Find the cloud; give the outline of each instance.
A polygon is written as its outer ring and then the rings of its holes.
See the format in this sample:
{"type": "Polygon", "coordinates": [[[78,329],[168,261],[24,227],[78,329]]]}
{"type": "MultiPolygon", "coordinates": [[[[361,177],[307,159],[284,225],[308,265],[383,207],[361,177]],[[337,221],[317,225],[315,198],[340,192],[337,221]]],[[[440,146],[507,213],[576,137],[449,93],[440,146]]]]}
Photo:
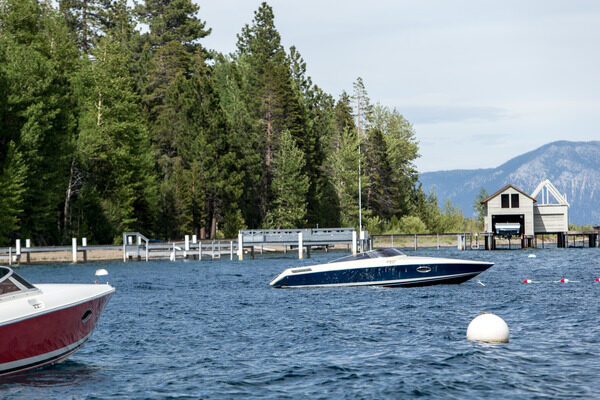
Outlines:
{"type": "Polygon", "coordinates": [[[417,106],[399,107],[399,111],[413,124],[434,124],[450,122],[479,121],[495,121],[510,118],[508,110],[496,107],[476,106],[464,106],[439,105],[435,106],[417,106]]]}

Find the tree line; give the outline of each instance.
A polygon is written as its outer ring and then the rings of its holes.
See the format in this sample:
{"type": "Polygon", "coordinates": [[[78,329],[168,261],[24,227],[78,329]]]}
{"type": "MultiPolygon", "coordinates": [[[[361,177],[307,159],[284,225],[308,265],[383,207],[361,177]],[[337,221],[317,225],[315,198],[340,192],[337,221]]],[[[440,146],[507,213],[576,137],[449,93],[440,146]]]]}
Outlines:
{"type": "Polygon", "coordinates": [[[431,232],[462,231],[466,218],[448,202],[442,211],[433,192],[425,194],[420,187],[414,162],[419,153],[414,128],[398,111],[370,101],[364,82],[358,77],[349,93],[344,92],[336,99],[312,82],[301,54],[295,47],[283,48],[271,6],[263,2],[237,36],[237,48],[232,54],[220,54],[201,45],[211,30],[199,16],[200,8],[189,0],[146,0],[132,7],[126,0],[59,0],[55,3],[26,0],[0,0],[0,243],[5,245],[17,238],[31,238],[36,244],[60,244],[75,236],[97,243],[118,242],[123,231],[138,231],[159,239],[176,239],[193,232],[203,238],[234,237],[240,228],[359,227],[358,185],[359,149],[361,170],[363,227],[374,233],[389,231],[431,232]]]}

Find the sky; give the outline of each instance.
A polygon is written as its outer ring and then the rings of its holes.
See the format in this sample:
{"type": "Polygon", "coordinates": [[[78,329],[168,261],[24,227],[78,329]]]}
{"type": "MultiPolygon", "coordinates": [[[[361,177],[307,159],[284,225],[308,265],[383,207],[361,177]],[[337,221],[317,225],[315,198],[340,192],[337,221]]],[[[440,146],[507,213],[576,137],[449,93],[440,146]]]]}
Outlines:
{"type": "MultiPolygon", "coordinates": [[[[351,92],[353,83],[359,76],[363,78],[371,101],[396,109],[413,124],[421,154],[416,163],[419,172],[497,167],[511,158],[555,140],[589,141],[600,138],[600,1],[551,1],[415,0],[359,1],[271,0],[276,25],[285,48],[295,45],[307,64],[307,71],[314,82],[337,99],[342,91],[351,92]]],[[[205,47],[225,53],[234,52],[238,33],[244,24],[250,24],[261,0],[194,0],[200,7],[199,15],[213,31],[202,43],[205,47]]]]}

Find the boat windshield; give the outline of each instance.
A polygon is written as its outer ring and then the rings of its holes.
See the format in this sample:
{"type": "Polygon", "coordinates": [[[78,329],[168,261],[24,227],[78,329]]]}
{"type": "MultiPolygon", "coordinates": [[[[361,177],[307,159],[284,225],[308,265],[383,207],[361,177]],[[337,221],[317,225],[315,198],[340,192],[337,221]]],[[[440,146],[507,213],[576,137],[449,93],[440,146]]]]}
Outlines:
{"type": "Polygon", "coordinates": [[[369,251],[355,255],[346,256],[329,262],[331,263],[342,262],[362,260],[366,259],[375,258],[383,258],[400,256],[404,256],[405,254],[399,250],[394,248],[383,248],[369,251]]]}
{"type": "Polygon", "coordinates": [[[11,293],[14,294],[15,292],[24,291],[31,289],[36,289],[33,285],[17,274],[9,268],[5,267],[0,267],[0,296],[11,293]]]}

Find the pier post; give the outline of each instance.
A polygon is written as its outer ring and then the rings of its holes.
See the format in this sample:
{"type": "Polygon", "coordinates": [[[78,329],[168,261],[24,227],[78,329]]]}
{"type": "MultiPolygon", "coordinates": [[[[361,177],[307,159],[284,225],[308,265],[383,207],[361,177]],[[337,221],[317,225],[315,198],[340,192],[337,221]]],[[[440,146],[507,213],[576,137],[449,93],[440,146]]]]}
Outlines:
{"type": "Polygon", "coordinates": [[[307,250],[307,258],[310,259],[311,257],[311,246],[306,246],[307,250]]]}
{"type": "Polygon", "coordinates": [[[20,239],[16,239],[16,261],[18,265],[20,264],[21,252],[21,241],[20,239]]]}
{"type": "Polygon", "coordinates": [[[136,251],[137,261],[141,261],[141,255],[140,251],[141,243],[141,237],[140,235],[136,235],[136,251]]]}
{"type": "Polygon", "coordinates": [[[441,249],[440,248],[440,244],[439,233],[436,234],[437,240],[437,250],[441,249]]]}
{"type": "Polygon", "coordinates": [[[184,249],[183,258],[186,259],[187,259],[187,255],[190,248],[189,246],[190,242],[189,239],[190,239],[189,235],[185,235],[184,238],[184,249]]]}
{"type": "Polygon", "coordinates": [[[9,266],[13,265],[12,264],[12,247],[9,247],[9,266]]]}
{"type": "Polygon", "coordinates": [[[298,235],[298,256],[301,261],[303,258],[303,247],[302,232],[299,232],[298,235]]]}
{"type": "Polygon", "coordinates": [[[29,250],[31,246],[31,242],[30,239],[26,239],[26,246],[24,246],[28,249],[26,257],[26,264],[30,264],[30,252],[29,250]]]}
{"type": "Polygon", "coordinates": [[[87,261],[87,238],[85,237],[83,238],[82,238],[83,256],[83,262],[86,263],[87,261]]]}
{"type": "MultiPolygon", "coordinates": [[[[196,245],[197,243],[197,235],[192,235],[192,244],[196,245]]],[[[197,256],[191,256],[194,258],[197,256]]]]}
{"type": "Polygon", "coordinates": [[[394,236],[392,233],[391,238],[391,246],[393,249],[394,245],[394,236]]]}
{"type": "Polygon", "coordinates": [[[417,245],[418,247],[417,240],[417,236],[415,233],[414,238],[414,251],[417,251],[417,245]]]}
{"type": "Polygon", "coordinates": [[[215,246],[214,246],[215,244],[214,239],[211,244],[211,258],[214,262],[215,255],[214,253],[215,251],[215,246]]]}
{"type": "Polygon", "coordinates": [[[233,260],[233,241],[230,241],[230,260],[233,260]]]}
{"type": "Polygon", "coordinates": [[[73,263],[77,263],[77,238],[72,238],[72,257],[73,263]]]}
{"type": "Polygon", "coordinates": [[[243,260],[243,237],[242,233],[239,233],[238,236],[238,245],[237,252],[238,260],[241,261],[243,260]]]}
{"type": "Polygon", "coordinates": [[[202,242],[200,239],[198,242],[198,258],[200,262],[202,259],[202,253],[203,251],[202,246],[202,242]]]}
{"type": "MultiPolygon", "coordinates": [[[[129,246],[133,244],[133,237],[129,235],[127,237],[127,245],[129,246]]],[[[131,259],[131,257],[128,253],[126,258],[131,259]]]]}
{"type": "Polygon", "coordinates": [[[357,254],[357,238],[356,231],[353,231],[352,234],[352,254],[355,255],[357,254]]]}

